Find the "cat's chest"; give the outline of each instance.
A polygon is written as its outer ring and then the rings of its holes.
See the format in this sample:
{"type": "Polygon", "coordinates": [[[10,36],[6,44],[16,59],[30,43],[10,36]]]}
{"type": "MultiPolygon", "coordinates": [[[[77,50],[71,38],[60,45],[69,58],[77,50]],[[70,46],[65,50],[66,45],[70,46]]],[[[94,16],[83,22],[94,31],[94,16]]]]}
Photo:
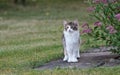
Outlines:
{"type": "Polygon", "coordinates": [[[66,42],[71,43],[77,43],[79,40],[79,32],[78,31],[76,32],[70,33],[68,32],[64,32],[64,34],[66,42]]]}

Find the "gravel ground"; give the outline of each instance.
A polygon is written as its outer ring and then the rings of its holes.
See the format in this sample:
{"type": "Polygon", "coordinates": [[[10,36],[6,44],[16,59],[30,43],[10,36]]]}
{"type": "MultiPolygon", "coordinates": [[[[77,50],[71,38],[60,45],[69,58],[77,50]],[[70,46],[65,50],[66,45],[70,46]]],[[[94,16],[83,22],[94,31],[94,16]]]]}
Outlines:
{"type": "Polygon", "coordinates": [[[97,49],[93,48],[95,49],[91,49],[87,52],[83,53],[81,53],[81,58],[80,56],[79,62],[75,63],[73,63],[63,62],[62,59],[60,59],[53,61],[50,62],[45,64],[45,65],[40,66],[37,68],[35,69],[42,70],[48,69],[63,68],[91,68],[98,67],[102,66],[109,67],[120,65],[120,60],[118,59],[113,59],[119,56],[117,54],[113,54],[107,49],[109,48],[105,48],[103,49],[105,50],[100,50],[104,48],[96,48],[97,49]]]}

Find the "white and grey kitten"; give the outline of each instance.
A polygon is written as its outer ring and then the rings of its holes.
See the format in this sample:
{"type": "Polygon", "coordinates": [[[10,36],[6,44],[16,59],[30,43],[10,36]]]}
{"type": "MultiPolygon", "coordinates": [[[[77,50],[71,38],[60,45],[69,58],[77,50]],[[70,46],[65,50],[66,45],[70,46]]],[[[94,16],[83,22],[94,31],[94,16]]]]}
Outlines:
{"type": "Polygon", "coordinates": [[[65,22],[63,22],[64,28],[62,40],[64,49],[64,57],[63,61],[72,62],[78,62],[77,58],[80,58],[79,50],[80,46],[80,37],[79,28],[79,24],[77,20],[76,20],[72,22],[63,21],[65,22]]]}

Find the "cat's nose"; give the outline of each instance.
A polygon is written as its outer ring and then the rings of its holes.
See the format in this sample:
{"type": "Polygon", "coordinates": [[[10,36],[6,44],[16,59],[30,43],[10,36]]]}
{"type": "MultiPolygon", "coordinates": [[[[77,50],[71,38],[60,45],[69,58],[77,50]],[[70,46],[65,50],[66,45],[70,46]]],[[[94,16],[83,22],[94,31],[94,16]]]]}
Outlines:
{"type": "Polygon", "coordinates": [[[72,30],[67,30],[70,32],[72,32],[72,30]]]}

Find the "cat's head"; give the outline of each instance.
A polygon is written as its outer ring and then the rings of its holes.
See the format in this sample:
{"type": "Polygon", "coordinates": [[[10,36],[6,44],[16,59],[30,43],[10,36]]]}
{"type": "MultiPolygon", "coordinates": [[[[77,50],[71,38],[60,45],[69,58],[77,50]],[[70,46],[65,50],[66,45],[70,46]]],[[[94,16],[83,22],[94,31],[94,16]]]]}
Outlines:
{"type": "Polygon", "coordinates": [[[72,22],[63,21],[64,29],[64,31],[71,32],[78,31],[79,29],[79,24],[77,20],[76,20],[72,22]]]}

